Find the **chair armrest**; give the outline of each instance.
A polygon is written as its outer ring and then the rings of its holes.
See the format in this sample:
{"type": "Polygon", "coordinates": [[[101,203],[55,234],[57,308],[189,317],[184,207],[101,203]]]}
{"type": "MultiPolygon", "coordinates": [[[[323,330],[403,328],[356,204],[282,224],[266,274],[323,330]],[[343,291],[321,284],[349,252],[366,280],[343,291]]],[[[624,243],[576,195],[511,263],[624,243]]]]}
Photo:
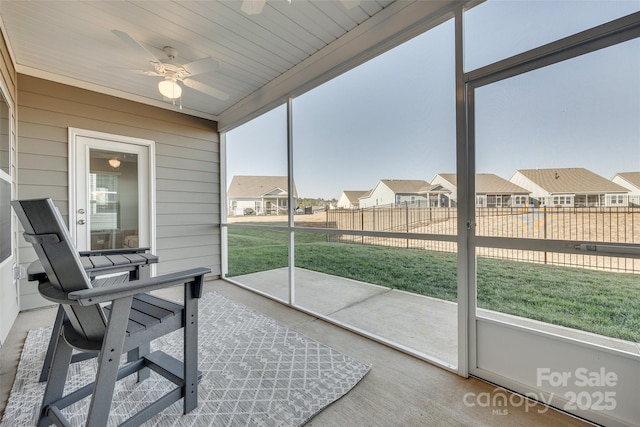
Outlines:
{"type": "Polygon", "coordinates": [[[92,305],[132,296],[139,294],[180,284],[184,284],[198,280],[201,281],[203,276],[211,272],[210,268],[196,268],[179,272],[167,274],[147,279],[133,281],[111,286],[87,289],[71,292],[67,294],[69,300],[75,300],[81,305],[92,305]]]}
{"type": "Polygon", "coordinates": [[[109,249],[82,251],[79,252],[80,256],[110,255],[116,255],[133,254],[144,253],[150,250],[150,247],[143,247],[139,248],[127,248],[109,249]]]}

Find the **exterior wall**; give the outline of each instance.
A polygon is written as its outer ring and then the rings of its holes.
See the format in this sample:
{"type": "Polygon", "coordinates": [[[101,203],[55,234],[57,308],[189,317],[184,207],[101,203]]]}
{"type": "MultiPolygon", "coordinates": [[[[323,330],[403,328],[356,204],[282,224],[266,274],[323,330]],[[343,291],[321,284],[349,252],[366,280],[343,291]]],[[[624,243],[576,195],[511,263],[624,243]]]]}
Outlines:
{"type": "Polygon", "coordinates": [[[615,183],[621,186],[629,189],[629,191],[628,195],[631,196],[640,196],[640,187],[638,187],[618,175],[617,175],[611,180],[615,183]]]}
{"type": "Polygon", "coordinates": [[[394,196],[394,201],[391,203],[398,204],[404,204],[405,202],[411,204],[419,204],[423,206],[427,206],[427,198],[419,195],[409,195],[403,194],[405,195],[398,195],[394,196]]]}
{"type": "MultiPolygon", "coordinates": [[[[9,132],[2,137],[9,137],[9,152],[5,153],[9,161],[4,165],[10,172],[9,176],[4,175],[3,182],[9,182],[15,191],[17,176],[17,160],[16,149],[17,139],[15,135],[17,126],[16,119],[17,114],[15,106],[17,99],[17,74],[2,32],[0,39],[0,84],[3,89],[4,95],[10,108],[10,115],[3,125],[2,132],[9,132]]],[[[5,340],[19,312],[19,292],[13,279],[13,266],[18,263],[17,244],[17,231],[15,216],[11,214],[12,231],[11,235],[12,243],[12,256],[5,260],[0,266],[0,347],[5,340]]]]}
{"type": "Polygon", "coordinates": [[[629,189],[629,193],[625,198],[628,206],[640,206],[640,187],[637,186],[623,178],[617,175],[611,180],[615,183],[629,189]]]}
{"type": "Polygon", "coordinates": [[[343,192],[341,196],[336,205],[337,208],[342,209],[356,209],[358,208],[358,204],[352,204],[352,203],[349,199],[344,192],[343,192]]]}
{"type": "Polygon", "coordinates": [[[551,206],[552,200],[549,200],[550,194],[545,190],[523,175],[519,172],[517,172],[511,177],[510,182],[511,182],[523,188],[524,188],[530,192],[530,197],[534,199],[539,200],[541,206],[547,203],[547,206],[551,206]]]}
{"type": "MultiPolygon", "coordinates": [[[[220,182],[219,135],[214,122],[28,76],[18,75],[19,146],[18,157],[20,163],[18,197],[23,198],[51,197],[64,216],[68,221],[68,127],[72,127],[151,140],[155,141],[156,157],[156,253],[161,258],[156,272],[163,273],[199,266],[210,267],[214,276],[220,276],[220,182]]],[[[21,309],[37,307],[47,303],[37,294],[36,284],[22,280],[21,285],[21,309]]],[[[21,238],[20,261],[25,267],[36,258],[33,251],[21,238]]]]}
{"type": "Polygon", "coordinates": [[[620,193],[608,193],[604,195],[604,200],[605,206],[610,207],[625,207],[629,206],[629,193],[622,194],[620,193]]]}
{"type": "Polygon", "coordinates": [[[388,187],[380,182],[379,182],[371,193],[369,197],[360,199],[360,208],[367,208],[374,207],[380,205],[387,205],[395,203],[395,193],[388,187]]]}
{"type": "Polygon", "coordinates": [[[448,196],[451,201],[457,203],[457,187],[442,177],[438,173],[429,184],[434,185],[440,185],[444,188],[450,191],[450,193],[448,196]]]}
{"type": "Polygon", "coordinates": [[[244,209],[250,208],[255,211],[256,205],[256,199],[230,199],[229,204],[230,215],[243,216],[244,214],[244,209]],[[234,201],[236,205],[234,210],[232,208],[234,201]]]}

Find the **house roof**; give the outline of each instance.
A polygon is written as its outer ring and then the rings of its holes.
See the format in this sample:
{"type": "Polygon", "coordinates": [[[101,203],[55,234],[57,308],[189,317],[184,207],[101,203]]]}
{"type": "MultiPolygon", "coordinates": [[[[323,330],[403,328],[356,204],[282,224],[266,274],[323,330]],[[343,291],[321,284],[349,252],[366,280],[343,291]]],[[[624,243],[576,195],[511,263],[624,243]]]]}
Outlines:
{"type": "Polygon", "coordinates": [[[358,203],[358,199],[363,196],[364,196],[370,192],[372,190],[344,190],[343,193],[350,203],[358,203]]]}
{"type": "Polygon", "coordinates": [[[640,172],[623,172],[616,174],[616,175],[622,178],[634,186],[638,188],[640,188],[640,172]]]}
{"type": "Polygon", "coordinates": [[[549,169],[523,169],[516,171],[524,176],[549,193],[553,194],[570,193],[588,193],[592,194],[603,193],[628,193],[627,189],[599,175],[584,168],[553,168],[549,169]]]}
{"type": "MultiPolygon", "coordinates": [[[[234,176],[232,180],[227,193],[227,197],[231,199],[244,198],[260,198],[274,192],[274,190],[279,189],[286,194],[288,187],[288,176],[234,176]]],[[[297,191],[294,183],[294,190],[293,195],[297,198],[297,191]]]]}
{"type": "MultiPolygon", "coordinates": [[[[529,194],[530,191],[511,182],[495,174],[481,173],[476,175],[476,194],[529,194]]],[[[443,173],[438,175],[450,183],[455,187],[457,187],[457,174],[451,173],[443,173]]]]}
{"type": "Polygon", "coordinates": [[[384,179],[379,182],[386,184],[385,185],[389,188],[396,194],[415,194],[424,193],[436,187],[423,180],[394,180],[384,179]]]}

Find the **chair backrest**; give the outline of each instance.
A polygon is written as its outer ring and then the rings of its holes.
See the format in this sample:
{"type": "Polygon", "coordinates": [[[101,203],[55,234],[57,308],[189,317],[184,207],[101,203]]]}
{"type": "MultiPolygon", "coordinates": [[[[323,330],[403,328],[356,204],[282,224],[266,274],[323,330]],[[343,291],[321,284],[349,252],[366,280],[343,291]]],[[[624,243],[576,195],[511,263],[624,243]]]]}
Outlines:
{"type": "MultiPolygon", "coordinates": [[[[11,201],[12,205],[25,231],[24,236],[26,241],[32,244],[52,286],[64,293],[91,288],[91,283],[81,263],[79,255],[72,241],[66,225],[51,199],[40,199],[11,201]]],[[[101,340],[106,329],[106,318],[100,306],[80,306],[76,304],[63,304],[65,311],[75,330],[86,339],[97,341],[101,340]]]]}

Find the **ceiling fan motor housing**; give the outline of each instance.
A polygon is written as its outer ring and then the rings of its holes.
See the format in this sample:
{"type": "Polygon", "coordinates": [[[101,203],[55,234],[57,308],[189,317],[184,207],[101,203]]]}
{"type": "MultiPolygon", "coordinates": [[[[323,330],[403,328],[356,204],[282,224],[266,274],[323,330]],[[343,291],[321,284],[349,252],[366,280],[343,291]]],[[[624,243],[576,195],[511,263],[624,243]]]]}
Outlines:
{"type": "Polygon", "coordinates": [[[170,46],[165,46],[163,49],[163,50],[167,55],[170,60],[172,60],[178,57],[178,50],[170,46]]]}

